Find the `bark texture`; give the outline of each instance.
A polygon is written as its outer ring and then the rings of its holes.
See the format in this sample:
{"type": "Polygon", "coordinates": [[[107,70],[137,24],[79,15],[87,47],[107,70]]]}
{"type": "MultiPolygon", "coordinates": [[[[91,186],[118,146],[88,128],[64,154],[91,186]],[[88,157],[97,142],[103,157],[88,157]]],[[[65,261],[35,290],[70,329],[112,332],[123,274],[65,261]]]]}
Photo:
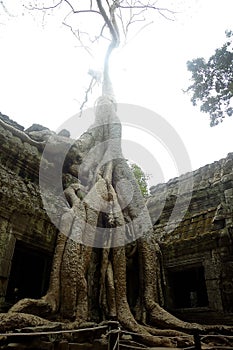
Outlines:
{"type": "MultiPolygon", "coordinates": [[[[68,327],[77,326],[90,321],[100,322],[107,319],[117,319],[123,327],[138,334],[138,339],[146,345],[175,346],[182,342],[179,337],[185,332],[205,329],[200,325],[183,322],[167,312],[161,307],[163,303],[161,254],[159,246],[153,239],[153,229],[148,211],[138,185],[121,151],[121,124],[117,114],[117,106],[109,77],[108,66],[109,56],[118,42],[117,28],[115,24],[114,11],[107,16],[100,1],[96,0],[113,39],[106,54],[102,96],[97,100],[95,110],[95,122],[70,149],[63,167],[64,195],[67,201],[66,209],[61,217],[60,228],[55,249],[48,293],[40,300],[24,299],[13,306],[7,317],[12,319],[13,313],[26,312],[38,315],[27,318],[27,324],[35,325],[43,323],[39,316],[70,322],[68,327]],[[130,262],[137,265],[130,268],[137,277],[138,282],[135,301],[129,300],[130,296],[127,287],[127,273],[130,262]],[[148,327],[148,323],[159,328],[148,327]],[[160,328],[167,329],[160,332],[160,328]]],[[[25,316],[17,316],[17,320],[25,321],[25,316]]]]}
{"type": "Polygon", "coordinates": [[[48,293],[41,300],[23,299],[13,306],[2,324],[3,329],[8,320],[13,320],[16,312],[21,314],[16,318],[18,327],[20,322],[24,325],[39,325],[44,323],[40,316],[65,322],[69,321],[69,327],[75,327],[90,321],[99,322],[110,319],[117,319],[123,327],[138,334],[138,340],[149,346],[175,346],[185,342],[180,338],[181,332],[191,333],[196,330],[203,331],[207,329],[202,325],[187,323],[176,318],[161,307],[163,300],[161,254],[159,246],[154,240],[151,220],[138,185],[121,151],[121,124],[116,111],[116,104],[109,89],[110,81],[106,74],[107,82],[102,95],[97,102],[95,110],[95,123],[81,136],[65,159],[63,179],[73,180],[64,182],[64,195],[67,201],[67,205],[61,218],[60,228],[55,249],[48,293]],[[139,282],[135,294],[137,300],[133,302],[129,300],[130,296],[127,287],[127,272],[131,261],[137,265],[131,267],[139,282]],[[24,312],[38,316],[25,316],[24,312]],[[130,238],[131,244],[126,244],[130,238]],[[150,323],[154,328],[148,327],[150,323]],[[129,201],[129,191],[131,196],[129,201]]]}

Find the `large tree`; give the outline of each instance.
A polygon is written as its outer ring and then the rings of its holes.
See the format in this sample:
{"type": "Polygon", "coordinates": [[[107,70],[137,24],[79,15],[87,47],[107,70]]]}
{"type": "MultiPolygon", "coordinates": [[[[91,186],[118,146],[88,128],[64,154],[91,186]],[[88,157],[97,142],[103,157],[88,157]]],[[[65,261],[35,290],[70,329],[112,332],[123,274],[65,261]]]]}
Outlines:
{"type": "Polygon", "coordinates": [[[215,50],[215,52],[207,61],[203,58],[197,58],[187,62],[187,68],[192,74],[192,78],[191,76],[192,83],[186,91],[192,94],[191,101],[195,107],[199,103],[201,112],[209,113],[210,117],[210,125],[214,126],[218,124],[227,116],[232,116],[233,112],[232,102],[233,92],[233,49],[232,45],[233,31],[226,31],[227,40],[222,47],[215,50]]]}
{"type": "MultiPolygon", "coordinates": [[[[162,12],[167,11],[147,2],[137,1],[102,0],[90,1],[90,7],[83,9],[77,9],[67,0],[61,0],[51,8],[67,5],[72,14],[86,12],[97,14],[102,19],[101,36],[106,28],[110,38],[103,69],[102,93],[96,102],[94,123],[69,149],[63,165],[63,176],[64,196],[66,203],[60,219],[58,236],[55,249],[48,292],[40,300],[24,299],[13,306],[5,324],[9,327],[9,318],[12,322],[16,319],[13,313],[18,312],[17,324],[35,324],[37,319],[33,316],[25,317],[25,312],[44,317],[53,317],[58,320],[68,320],[71,327],[75,327],[87,321],[101,321],[107,319],[117,319],[123,327],[136,333],[145,344],[154,345],[176,345],[181,331],[203,330],[202,326],[181,321],[169,313],[162,307],[163,301],[161,254],[159,246],[154,237],[152,223],[140,189],[129,165],[122,155],[121,146],[121,123],[117,113],[117,106],[109,74],[109,60],[112,52],[119,44],[119,30],[116,19],[121,20],[123,10],[130,12],[130,19],[145,10],[152,9],[162,12]],[[127,273],[130,269],[133,271],[135,286],[130,294],[127,273]],[[150,328],[147,323],[159,328],[150,328]]],[[[47,166],[53,162],[52,151],[59,148],[50,146],[47,151],[49,159],[45,159],[47,166]]],[[[63,327],[69,327],[66,322],[63,327]]]]}

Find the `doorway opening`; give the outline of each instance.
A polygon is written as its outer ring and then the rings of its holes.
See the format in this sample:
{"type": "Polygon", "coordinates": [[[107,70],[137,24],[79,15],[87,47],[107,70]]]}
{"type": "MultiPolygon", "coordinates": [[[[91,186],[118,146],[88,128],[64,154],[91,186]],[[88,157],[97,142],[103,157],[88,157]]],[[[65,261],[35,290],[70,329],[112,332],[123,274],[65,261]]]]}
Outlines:
{"type": "Polygon", "coordinates": [[[13,257],[12,262],[11,269],[6,296],[6,301],[9,305],[13,304],[19,300],[23,298],[40,298],[47,291],[49,280],[52,260],[51,256],[47,253],[33,249],[30,245],[18,240],[16,243],[13,257]]]}
{"type": "Polygon", "coordinates": [[[208,306],[208,299],[206,285],[205,281],[204,266],[200,266],[196,267],[188,268],[181,271],[175,271],[169,272],[169,283],[171,291],[173,304],[173,308],[188,308],[203,307],[208,306]]]}

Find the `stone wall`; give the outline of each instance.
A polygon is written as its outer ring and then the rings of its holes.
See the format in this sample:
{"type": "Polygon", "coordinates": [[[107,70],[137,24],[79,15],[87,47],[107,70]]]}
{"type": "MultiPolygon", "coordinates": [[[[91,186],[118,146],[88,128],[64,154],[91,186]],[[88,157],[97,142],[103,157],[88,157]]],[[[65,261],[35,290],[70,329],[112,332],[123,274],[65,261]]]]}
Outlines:
{"type": "MultiPolygon", "coordinates": [[[[46,261],[47,257],[50,261],[53,252],[56,236],[56,229],[51,223],[44,210],[40,195],[38,182],[39,164],[41,155],[37,148],[21,140],[21,138],[14,135],[2,125],[0,125],[0,225],[0,307],[6,307],[5,297],[9,288],[9,279],[12,266],[12,260],[16,247],[18,251],[18,259],[15,264],[22,264],[30,261],[30,256],[26,256],[28,248],[29,253],[33,250],[38,256],[38,260],[33,261],[39,261],[39,255],[43,255],[46,261]]],[[[11,281],[11,295],[14,289],[17,295],[18,286],[11,281]]],[[[23,273],[19,266],[13,266],[17,270],[14,274],[23,273]]]]}
{"type": "Polygon", "coordinates": [[[233,319],[229,314],[233,312],[233,216],[233,153],[229,153],[226,158],[203,167],[193,172],[171,180],[166,184],[162,184],[151,188],[151,196],[148,201],[148,206],[154,225],[154,231],[157,238],[160,242],[163,254],[166,288],[166,306],[181,317],[198,320],[218,321],[233,319]],[[193,180],[193,185],[191,201],[188,206],[189,196],[189,185],[193,180]],[[182,212],[184,216],[179,225],[176,220],[182,212]],[[173,213],[173,220],[169,219],[177,201],[177,207],[173,213]],[[159,209],[162,213],[157,220],[159,209]]]}

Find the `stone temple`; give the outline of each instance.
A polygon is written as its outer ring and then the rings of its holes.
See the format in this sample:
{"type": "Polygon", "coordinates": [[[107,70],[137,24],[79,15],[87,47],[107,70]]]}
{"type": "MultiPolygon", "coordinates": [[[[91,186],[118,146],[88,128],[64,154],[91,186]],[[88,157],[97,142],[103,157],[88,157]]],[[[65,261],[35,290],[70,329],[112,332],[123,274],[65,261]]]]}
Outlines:
{"type": "MultiPolygon", "coordinates": [[[[203,167],[193,172],[171,180],[167,183],[152,187],[147,204],[154,226],[154,234],[161,246],[163,267],[163,283],[164,307],[180,318],[186,320],[209,323],[220,323],[233,324],[233,164],[233,153],[229,153],[225,158],[203,167]],[[181,222],[175,225],[175,229],[169,228],[169,219],[176,203],[176,208],[180,213],[185,212],[181,222]],[[192,195],[189,203],[189,190],[185,191],[186,185],[191,179],[193,183],[192,195]],[[178,191],[182,187],[182,194],[178,191]]],[[[48,284],[49,276],[57,232],[57,228],[52,224],[43,207],[39,186],[39,168],[42,150],[34,145],[31,139],[40,140],[51,134],[49,130],[38,125],[32,127],[25,131],[22,127],[5,116],[0,114],[0,272],[0,311],[6,311],[18,300],[25,297],[38,298],[45,294],[48,284]]],[[[129,261],[128,275],[129,287],[129,301],[132,291],[129,281],[133,281],[133,266],[138,266],[129,261]]],[[[69,138],[68,133],[64,131],[58,138],[69,138]]]]}

